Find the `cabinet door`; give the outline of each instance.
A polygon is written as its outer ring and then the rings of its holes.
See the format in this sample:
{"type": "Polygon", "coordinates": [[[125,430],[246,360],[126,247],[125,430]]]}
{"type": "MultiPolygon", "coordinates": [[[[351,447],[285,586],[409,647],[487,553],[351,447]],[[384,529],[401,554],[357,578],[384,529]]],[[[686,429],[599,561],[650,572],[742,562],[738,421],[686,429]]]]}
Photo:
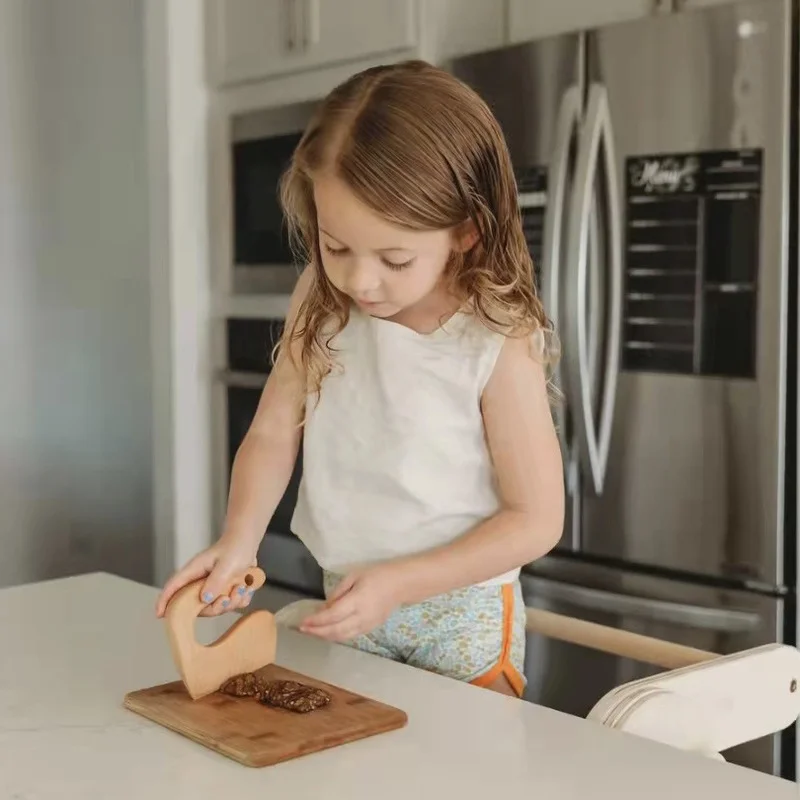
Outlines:
{"type": "Polygon", "coordinates": [[[344,62],[414,48],[417,39],[416,10],[418,0],[335,0],[218,0],[207,0],[208,42],[214,82],[219,85],[260,79],[336,62],[344,62]]]}
{"type": "Polygon", "coordinates": [[[562,0],[509,0],[509,37],[512,44],[573,31],[583,30],[645,16],[654,12],[656,3],[652,0],[562,0]]]}

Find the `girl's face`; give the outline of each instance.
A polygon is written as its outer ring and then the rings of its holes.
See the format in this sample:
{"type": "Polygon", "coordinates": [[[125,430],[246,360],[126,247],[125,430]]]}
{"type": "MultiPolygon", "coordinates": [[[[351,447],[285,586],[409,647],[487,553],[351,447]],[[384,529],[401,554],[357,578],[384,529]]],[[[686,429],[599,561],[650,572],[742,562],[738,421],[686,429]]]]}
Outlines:
{"type": "Polygon", "coordinates": [[[364,312],[376,317],[388,318],[423,301],[441,285],[446,266],[455,244],[451,230],[411,231],[387,222],[362,203],[340,179],[326,174],[314,180],[314,193],[319,229],[320,248],[324,270],[328,278],[337,289],[350,297],[364,312]]]}

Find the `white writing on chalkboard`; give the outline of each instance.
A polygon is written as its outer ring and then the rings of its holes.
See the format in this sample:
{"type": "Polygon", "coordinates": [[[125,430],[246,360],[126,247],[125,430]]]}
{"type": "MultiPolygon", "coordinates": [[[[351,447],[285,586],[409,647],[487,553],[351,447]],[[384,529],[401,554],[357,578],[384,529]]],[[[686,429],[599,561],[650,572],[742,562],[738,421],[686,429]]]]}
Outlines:
{"type": "Polygon", "coordinates": [[[675,158],[655,159],[642,159],[631,164],[631,185],[645,191],[682,192],[693,192],[696,187],[696,174],[699,168],[697,159],[689,157],[683,160],[675,158]]]}

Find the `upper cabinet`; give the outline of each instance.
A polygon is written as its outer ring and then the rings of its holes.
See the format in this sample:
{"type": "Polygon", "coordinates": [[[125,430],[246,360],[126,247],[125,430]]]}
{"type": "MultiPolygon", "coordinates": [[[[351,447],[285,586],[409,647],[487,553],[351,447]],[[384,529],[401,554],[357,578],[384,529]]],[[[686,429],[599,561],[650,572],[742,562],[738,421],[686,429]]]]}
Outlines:
{"type": "Polygon", "coordinates": [[[210,81],[218,87],[273,78],[333,64],[388,57],[418,57],[435,62],[463,53],[500,46],[504,42],[505,21],[505,0],[206,0],[206,23],[210,81]]]}
{"type": "Polygon", "coordinates": [[[670,10],[677,12],[734,2],[738,0],[507,0],[508,28],[508,42],[515,43],[622,22],[670,10]]]}
{"type": "Polygon", "coordinates": [[[207,0],[207,21],[208,43],[214,83],[233,83],[269,77],[331,63],[352,60],[414,47],[417,35],[416,0],[302,0],[207,0]]]}
{"type": "Polygon", "coordinates": [[[516,43],[578,30],[582,30],[642,17],[654,12],[658,4],[653,0],[508,0],[508,26],[510,42],[516,43]]]}
{"type": "Polygon", "coordinates": [[[716,5],[734,0],[205,0],[210,84],[220,88],[251,82],[259,82],[329,66],[360,62],[420,58],[440,64],[458,56],[511,44],[640,18],[671,7],[676,10],[716,5]]]}

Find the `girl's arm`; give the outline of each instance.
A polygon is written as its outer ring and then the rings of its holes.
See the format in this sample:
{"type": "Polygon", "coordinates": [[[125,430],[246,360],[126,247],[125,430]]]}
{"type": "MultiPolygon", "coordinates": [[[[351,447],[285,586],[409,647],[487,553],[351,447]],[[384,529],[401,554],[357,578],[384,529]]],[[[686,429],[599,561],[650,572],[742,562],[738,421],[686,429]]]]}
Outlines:
{"type": "Polygon", "coordinates": [[[564,489],[561,453],[550,410],[544,368],[531,356],[529,340],[509,338],[504,344],[482,398],[482,411],[487,438],[497,477],[502,507],[500,511],[451,544],[394,562],[391,568],[397,578],[400,602],[412,603],[458,588],[483,581],[540,558],[553,548],[562,534],[564,518],[564,489]]]}
{"type": "MultiPolygon", "coordinates": [[[[167,581],[157,601],[157,615],[163,616],[170,598],[182,587],[195,580],[206,578],[200,593],[207,605],[201,614],[210,616],[247,605],[250,598],[234,591],[229,597],[224,594],[234,576],[255,563],[257,552],[268,522],[287,487],[296,460],[300,438],[300,426],[303,416],[305,390],[299,369],[298,344],[293,344],[294,361],[285,351],[280,354],[263,390],[254,419],[237,452],[233,463],[227,512],[222,534],[219,540],[193,558],[167,581]]],[[[300,277],[292,297],[285,325],[291,326],[307,293],[312,274],[307,269],[300,277]]]]}
{"type": "MultiPolygon", "coordinates": [[[[255,416],[234,458],[227,511],[222,537],[248,543],[257,548],[263,536],[268,523],[287,487],[294,468],[300,443],[305,393],[302,377],[299,370],[299,344],[291,343],[291,359],[289,352],[281,352],[268,378],[260,399],[255,416]]],[[[286,321],[287,330],[292,326],[308,290],[311,274],[307,268],[301,275],[293,293],[286,321]]]]}

